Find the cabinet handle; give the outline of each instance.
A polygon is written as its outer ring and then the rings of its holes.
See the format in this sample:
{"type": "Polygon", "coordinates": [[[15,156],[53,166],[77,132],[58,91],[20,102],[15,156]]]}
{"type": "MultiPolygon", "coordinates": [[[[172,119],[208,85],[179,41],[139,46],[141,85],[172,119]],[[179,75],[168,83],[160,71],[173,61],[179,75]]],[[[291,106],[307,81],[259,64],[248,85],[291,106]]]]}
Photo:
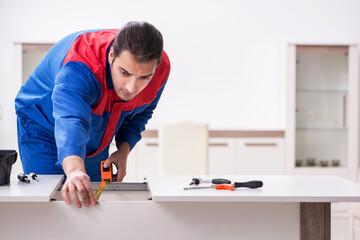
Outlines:
{"type": "Polygon", "coordinates": [[[347,106],[347,96],[345,95],[343,95],[343,113],[342,124],[344,128],[346,127],[346,123],[347,119],[346,120],[347,111],[346,106],[347,108],[346,104],[347,106]]]}
{"type": "Polygon", "coordinates": [[[146,146],[153,147],[160,145],[157,143],[146,143],[146,146]]]}
{"type": "Polygon", "coordinates": [[[228,143],[209,143],[209,146],[212,147],[227,147],[228,145],[228,143]]]}
{"type": "Polygon", "coordinates": [[[246,146],[251,147],[266,146],[270,146],[268,147],[273,146],[277,146],[277,143],[245,143],[246,146]]]}

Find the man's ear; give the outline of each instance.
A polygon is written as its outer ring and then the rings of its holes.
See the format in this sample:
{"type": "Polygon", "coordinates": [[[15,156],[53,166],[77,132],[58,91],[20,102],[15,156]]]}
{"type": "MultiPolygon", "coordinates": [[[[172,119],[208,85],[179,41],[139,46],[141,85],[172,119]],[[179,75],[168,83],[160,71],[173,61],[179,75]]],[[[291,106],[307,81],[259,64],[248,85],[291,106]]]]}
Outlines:
{"type": "Polygon", "coordinates": [[[110,49],[108,58],[109,64],[112,64],[114,58],[114,54],[112,46],[111,49],[110,49]]]}

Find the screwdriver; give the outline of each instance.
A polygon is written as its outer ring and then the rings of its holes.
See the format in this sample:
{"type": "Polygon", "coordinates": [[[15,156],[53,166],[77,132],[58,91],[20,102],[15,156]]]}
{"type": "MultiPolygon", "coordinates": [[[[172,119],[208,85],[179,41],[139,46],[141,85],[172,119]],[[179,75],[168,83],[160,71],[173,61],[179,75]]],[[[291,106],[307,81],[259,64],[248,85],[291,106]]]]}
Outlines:
{"type": "Polygon", "coordinates": [[[36,174],[34,173],[30,173],[30,177],[34,180],[36,180],[38,183],[39,181],[36,174]]]}
{"type": "Polygon", "coordinates": [[[207,186],[200,186],[188,187],[184,187],[184,190],[197,189],[209,189],[214,188],[218,190],[222,189],[225,190],[229,190],[234,191],[236,187],[237,188],[244,187],[253,189],[262,187],[263,186],[263,182],[262,181],[254,180],[255,181],[241,182],[234,182],[234,184],[223,184],[207,186]]]}
{"type": "Polygon", "coordinates": [[[20,180],[18,181],[29,183],[30,181],[26,175],[22,173],[19,173],[17,176],[17,178],[20,180]]]}
{"type": "Polygon", "coordinates": [[[205,183],[222,184],[231,184],[231,181],[227,179],[219,178],[214,179],[210,180],[206,180],[199,178],[193,178],[190,184],[191,185],[199,185],[201,183],[205,183]]]}

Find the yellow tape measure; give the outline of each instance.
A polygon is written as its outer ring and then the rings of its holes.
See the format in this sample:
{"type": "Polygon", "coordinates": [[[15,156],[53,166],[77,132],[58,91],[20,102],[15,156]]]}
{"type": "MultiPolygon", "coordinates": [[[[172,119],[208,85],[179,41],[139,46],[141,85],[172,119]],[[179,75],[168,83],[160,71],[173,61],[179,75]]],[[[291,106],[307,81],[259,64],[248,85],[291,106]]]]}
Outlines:
{"type": "Polygon", "coordinates": [[[99,185],[97,189],[96,189],[94,193],[97,201],[98,199],[99,201],[100,196],[107,184],[111,181],[113,181],[114,177],[112,169],[112,164],[110,164],[110,166],[106,168],[103,166],[105,162],[105,160],[102,160],[100,164],[101,174],[101,178],[102,182],[99,185]]]}
{"type": "Polygon", "coordinates": [[[102,181],[99,185],[97,189],[96,189],[94,193],[95,195],[96,200],[99,200],[101,194],[106,186],[110,181],[106,180],[104,181],[102,181]]]}

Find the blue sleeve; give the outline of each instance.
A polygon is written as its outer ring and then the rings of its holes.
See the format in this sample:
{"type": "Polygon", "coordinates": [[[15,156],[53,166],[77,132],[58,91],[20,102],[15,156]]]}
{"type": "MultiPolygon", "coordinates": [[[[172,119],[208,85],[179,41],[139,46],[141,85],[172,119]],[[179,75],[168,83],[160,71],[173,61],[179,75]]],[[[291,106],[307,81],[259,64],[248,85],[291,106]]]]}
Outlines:
{"type": "Polygon", "coordinates": [[[69,62],[64,65],[58,73],[55,80],[55,84],[52,96],[53,106],[53,114],[55,121],[55,138],[57,147],[58,159],[57,165],[61,167],[63,159],[67,156],[71,155],[75,155],[85,159],[86,153],[86,145],[89,139],[90,129],[91,124],[92,112],[91,106],[96,103],[101,95],[101,87],[95,76],[85,64],[77,62],[69,62]]]}
{"type": "Polygon", "coordinates": [[[116,134],[115,140],[117,145],[121,142],[127,142],[130,146],[131,150],[141,138],[141,133],[145,130],[145,126],[150,118],[151,119],[153,112],[157,105],[160,99],[162,93],[166,84],[166,81],[158,91],[154,100],[150,104],[146,105],[142,111],[130,117],[128,116],[125,117],[124,121],[116,134]]]}

